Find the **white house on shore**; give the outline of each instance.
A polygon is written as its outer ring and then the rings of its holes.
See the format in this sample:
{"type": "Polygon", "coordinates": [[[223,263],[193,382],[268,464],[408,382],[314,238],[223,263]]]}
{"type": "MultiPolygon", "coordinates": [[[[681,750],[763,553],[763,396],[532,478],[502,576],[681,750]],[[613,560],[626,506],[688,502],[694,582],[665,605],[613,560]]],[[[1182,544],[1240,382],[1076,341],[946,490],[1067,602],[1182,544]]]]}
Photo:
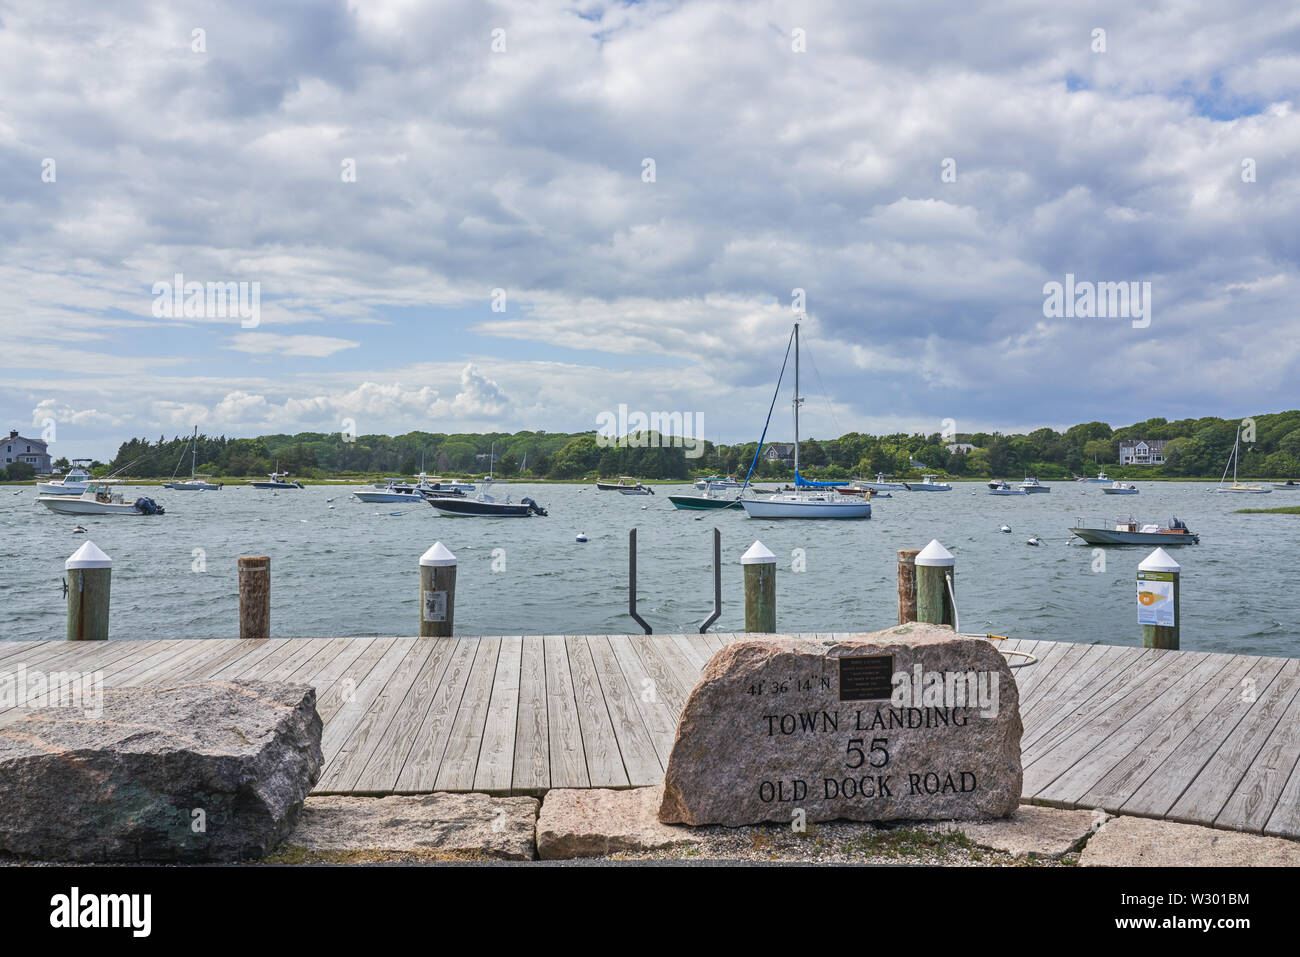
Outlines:
{"type": "Polygon", "coordinates": [[[1120,442],[1118,460],[1120,465],[1144,465],[1149,466],[1160,465],[1164,463],[1164,450],[1169,440],[1124,440],[1120,442]]]}
{"type": "Polygon", "coordinates": [[[48,474],[52,467],[51,459],[47,451],[47,443],[41,440],[22,437],[17,430],[12,430],[0,446],[0,466],[5,466],[17,462],[29,464],[40,474],[48,474]]]}

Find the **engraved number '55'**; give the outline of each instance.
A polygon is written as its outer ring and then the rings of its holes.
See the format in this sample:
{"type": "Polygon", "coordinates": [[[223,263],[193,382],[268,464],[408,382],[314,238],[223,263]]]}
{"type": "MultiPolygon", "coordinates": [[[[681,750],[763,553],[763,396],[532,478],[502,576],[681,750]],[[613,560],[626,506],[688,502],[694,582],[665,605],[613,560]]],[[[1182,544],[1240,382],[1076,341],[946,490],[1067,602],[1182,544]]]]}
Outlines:
{"type": "MultiPolygon", "coordinates": [[[[856,756],[856,761],[847,761],[846,766],[850,769],[856,769],[861,767],[867,759],[862,747],[865,739],[850,739],[846,749],[846,754],[856,756]]],[[[871,741],[870,751],[873,756],[879,753],[883,759],[878,763],[872,759],[869,763],[872,768],[882,768],[889,762],[889,755],[886,749],[887,739],[874,737],[871,741]]]]}

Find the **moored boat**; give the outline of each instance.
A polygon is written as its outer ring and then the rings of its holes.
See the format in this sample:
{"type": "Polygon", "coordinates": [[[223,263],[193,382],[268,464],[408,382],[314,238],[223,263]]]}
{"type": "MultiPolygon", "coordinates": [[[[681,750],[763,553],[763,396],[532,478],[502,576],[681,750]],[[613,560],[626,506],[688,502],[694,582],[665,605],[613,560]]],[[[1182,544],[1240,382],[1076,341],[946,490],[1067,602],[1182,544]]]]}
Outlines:
{"type": "Polygon", "coordinates": [[[1233,448],[1219,485],[1213,490],[1218,493],[1263,494],[1272,492],[1272,488],[1238,482],[1239,446],[1241,427],[1239,423],[1233,448]],[[1233,482],[1231,486],[1226,486],[1222,484],[1226,479],[1228,466],[1231,466],[1233,473],[1233,482]]]}
{"type": "Polygon", "coordinates": [[[1119,519],[1112,528],[1085,526],[1079,518],[1078,525],[1069,529],[1072,535],[1091,545],[1157,545],[1161,546],[1199,544],[1199,536],[1191,532],[1184,522],[1174,516],[1167,527],[1155,523],[1139,525],[1131,516],[1126,519],[1119,519]]]}
{"type": "Polygon", "coordinates": [[[492,480],[488,479],[483,482],[483,488],[476,497],[452,497],[428,496],[425,501],[442,515],[453,517],[514,517],[547,516],[548,512],[529,497],[524,497],[517,503],[511,503],[508,496],[504,501],[498,501],[487,492],[492,480]]]}
{"type": "Polygon", "coordinates": [[[1012,488],[1007,482],[1002,482],[995,486],[990,483],[989,494],[1000,496],[1023,496],[1029,494],[1026,490],[1019,488],[1012,488]]]}
{"type": "Polygon", "coordinates": [[[191,453],[191,476],[189,480],[176,480],[176,472],[179,467],[179,460],[170,482],[164,484],[164,488],[183,491],[195,491],[220,490],[224,484],[203,481],[210,476],[196,474],[197,436],[197,426],[195,426],[194,434],[188,447],[191,453]]]}
{"type": "Polygon", "coordinates": [[[925,474],[921,482],[909,482],[903,483],[903,487],[910,491],[950,491],[952,487],[950,483],[936,481],[936,476],[932,474],[925,474]]]}
{"type": "Polygon", "coordinates": [[[715,510],[730,509],[741,510],[742,506],[739,495],[730,498],[716,495],[716,486],[708,485],[702,494],[671,494],[666,497],[675,508],[685,510],[715,510]]]}
{"type": "Polygon", "coordinates": [[[267,481],[254,481],[249,483],[252,487],[260,489],[300,489],[305,488],[301,482],[289,480],[289,473],[278,471],[278,462],[276,470],[269,474],[267,481]]]}
{"type": "Polygon", "coordinates": [[[1135,485],[1125,485],[1123,482],[1115,481],[1111,485],[1102,487],[1103,494],[1118,495],[1123,495],[1138,494],[1139,491],[1135,485]]]}
{"type": "Polygon", "coordinates": [[[1018,487],[1023,490],[1028,494],[1033,494],[1050,493],[1051,487],[1043,484],[1035,476],[1027,476],[1018,487]]]}
{"type": "Polygon", "coordinates": [[[39,496],[37,500],[51,511],[60,514],[83,515],[160,515],[166,511],[151,498],[141,497],[128,502],[121,493],[103,482],[92,482],[81,495],[74,497],[65,495],[39,496]]]}
{"type": "MultiPolygon", "coordinates": [[[[741,499],[742,507],[750,518],[769,519],[799,518],[816,519],[869,519],[872,507],[868,497],[843,497],[834,491],[834,487],[845,483],[817,483],[802,479],[799,469],[799,410],[802,400],[799,393],[799,321],[795,320],[792,335],[794,354],[794,394],[793,401],[794,437],[793,449],[796,490],[792,492],[782,492],[760,499],[741,499]]],[[[761,438],[755,456],[755,462],[763,443],[761,438]]],[[[780,379],[776,385],[779,392],[780,379]]]]}
{"type": "Polygon", "coordinates": [[[75,459],[71,461],[69,471],[61,478],[35,483],[39,495],[53,495],[78,496],[85,492],[92,479],[90,471],[92,459],[75,459]]]}

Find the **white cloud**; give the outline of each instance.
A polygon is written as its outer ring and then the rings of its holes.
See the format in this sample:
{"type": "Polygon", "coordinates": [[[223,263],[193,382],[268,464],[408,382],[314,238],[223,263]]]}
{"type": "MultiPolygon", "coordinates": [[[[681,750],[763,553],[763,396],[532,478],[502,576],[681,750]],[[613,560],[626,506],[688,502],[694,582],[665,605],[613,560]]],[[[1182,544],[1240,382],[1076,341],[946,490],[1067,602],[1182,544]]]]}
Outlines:
{"type": "Polygon", "coordinates": [[[287,335],[264,332],[248,332],[235,335],[228,349],[256,355],[272,355],[305,356],[319,358],[327,357],[343,350],[355,348],[361,343],[353,340],[305,334],[287,335]]]}

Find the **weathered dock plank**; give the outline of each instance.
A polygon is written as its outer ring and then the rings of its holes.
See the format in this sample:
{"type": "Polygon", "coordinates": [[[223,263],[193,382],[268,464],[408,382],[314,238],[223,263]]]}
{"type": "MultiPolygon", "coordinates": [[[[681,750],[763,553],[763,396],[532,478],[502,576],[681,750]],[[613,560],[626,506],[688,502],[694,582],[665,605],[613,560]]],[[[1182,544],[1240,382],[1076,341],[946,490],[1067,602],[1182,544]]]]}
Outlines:
{"type": "Polygon", "coordinates": [[[548,698],[544,643],[541,636],[526,636],[523,640],[521,655],[519,696],[511,790],[515,793],[542,793],[550,788],[548,698]]]}

